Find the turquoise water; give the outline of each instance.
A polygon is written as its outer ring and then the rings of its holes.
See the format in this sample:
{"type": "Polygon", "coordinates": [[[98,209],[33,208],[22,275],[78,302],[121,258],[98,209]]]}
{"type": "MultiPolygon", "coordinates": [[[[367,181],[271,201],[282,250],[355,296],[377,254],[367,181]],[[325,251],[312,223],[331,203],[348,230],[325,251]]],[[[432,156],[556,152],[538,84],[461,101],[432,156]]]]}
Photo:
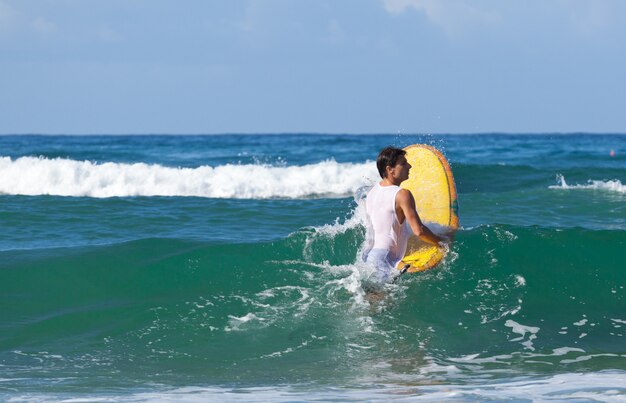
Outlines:
{"type": "Polygon", "coordinates": [[[1,136],[0,146],[0,400],[226,400],[239,401],[456,399],[460,400],[537,399],[620,400],[626,396],[626,272],[626,135],[507,135],[488,134],[457,136],[379,135],[375,136],[293,135],[178,136],[1,136]],[[462,227],[444,263],[430,272],[403,277],[397,284],[388,285],[382,301],[371,301],[364,295],[372,272],[356,259],[364,239],[361,193],[377,179],[373,159],[384,145],[402,146],[419,142],[438,146],[450,160],[457,183],[462,227]]]}

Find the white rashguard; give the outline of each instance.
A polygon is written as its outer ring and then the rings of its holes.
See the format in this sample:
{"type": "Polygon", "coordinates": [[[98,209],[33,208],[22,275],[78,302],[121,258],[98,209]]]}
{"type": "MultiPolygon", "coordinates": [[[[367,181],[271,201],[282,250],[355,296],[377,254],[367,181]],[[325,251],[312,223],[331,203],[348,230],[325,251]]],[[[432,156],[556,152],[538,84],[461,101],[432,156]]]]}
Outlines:
{"type": "Polygon", "coordinates": [[[375,266],[382,280],[387,281],[392,275],[394,269],[404,256],[411,231],[406,222],[401,224],[397,218],[395,200],[397,193],[401,188],[395,185],[382,186],[378,183],[367,193],[366,204],[366,209],[368,224],[367,234],[368,244],[364,254],[364,261],[375,266]]]}

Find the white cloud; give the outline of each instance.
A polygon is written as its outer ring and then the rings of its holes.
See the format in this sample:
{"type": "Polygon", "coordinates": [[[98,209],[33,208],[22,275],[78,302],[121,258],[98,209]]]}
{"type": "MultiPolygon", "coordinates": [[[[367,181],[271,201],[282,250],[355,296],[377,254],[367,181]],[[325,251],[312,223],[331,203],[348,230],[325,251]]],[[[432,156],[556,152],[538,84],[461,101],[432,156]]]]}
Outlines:
{"type": "Polygon", "coordinates": [[[579,1],[568,3],[567,5],[569,9],[569,19],[570,21],[578,32],[584,35],[590,35],[596,32],[601,32],[612,24],[612,11],[619,15],[620,13],[614,10],[611,10],[610,3],[594,1],[579,1]]]}
{"type": "Polygon", "coordinates": [[[122,40],[122,36],[115,30],[107,26],[101,26],[97,31],[97,36],[101,42],[110,43],[118,42],[122,40]]]}
{"type": "Polygon", "coordinates": [[[268,19],[267,10],[261,2],[250,2],[245,7],[242,18],[234,23],[235,28],[242,34],[242,38],[244,42],[254,48],[260,49],[266,47],[271,41],[271,36],[272,26],[267,24],[268,19]]]}
{"type": "Polygon", "coordinates": [[[12,9],[3,1],[0,1],[0,22],[3,22],[11,18],[11,17],[13,13],[12,9]]]}
{"type": "Polygon", "coordinates": [[[4,2],[0,0],[0,32],[7,30],[11,24],[14,18],[14,11],[4,2]]]}
{"type": "Polygon", "coordinates": [[[500,21],[500,15],[494,12],[482,10],[473,3],[468,1],[458,0],[382,0],[385,10],[391,14],[401,14],[410,9],[416,10],[425,14],[430,21],[437,25],[442,27],[448,34],[453,35],[458,34],[467,29],[472,25],[481,24],[491,24],[500,21]]]}
{"type": "Polygon", "coordinates": [[[327,31],[329,36],[329,40],[333,43],[342,43],[346,41],[347,37],[345,32],[339,23],[336,19],[331,19],[329,23],[327,31]]]}
{"type": "Polygon", "coordinates": [[[45,36],[49,36],[55,34],[58,30],[56,24],[47,20],[42,17],[37,17],[32,23],[32,27],[39,33],[45,36]]]}

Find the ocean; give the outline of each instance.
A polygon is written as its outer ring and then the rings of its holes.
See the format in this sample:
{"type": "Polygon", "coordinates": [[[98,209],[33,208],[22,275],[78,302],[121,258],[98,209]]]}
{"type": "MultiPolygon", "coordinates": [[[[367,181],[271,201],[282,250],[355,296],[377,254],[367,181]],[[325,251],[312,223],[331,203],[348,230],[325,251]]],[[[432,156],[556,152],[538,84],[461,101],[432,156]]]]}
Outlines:
{"type": "Polygon", "coordinates": [[[626,135],[555,134],[381,135],[279,134],[275,135],[139,136],[0,136],[0,401],[429,401],[518,400],[626,401],[626,135]],[[386,285],[381,301],[368,298],[365,291],[373,271],[358,260],[364,239],[363,193],[378,179],[374,159],[385,145],[405,146],[416,143],[430,144],[441,150],[450,162],[457,184],[461,228],[443,263],[428,272],[402,276],[397,283],[386,285]]]}

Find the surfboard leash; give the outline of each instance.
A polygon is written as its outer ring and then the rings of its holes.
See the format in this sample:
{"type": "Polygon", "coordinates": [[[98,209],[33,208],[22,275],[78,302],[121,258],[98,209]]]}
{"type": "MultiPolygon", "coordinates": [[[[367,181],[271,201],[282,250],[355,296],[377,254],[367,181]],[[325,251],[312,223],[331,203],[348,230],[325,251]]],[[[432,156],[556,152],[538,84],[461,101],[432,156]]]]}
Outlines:
{"type": "Polygon", "coordinates": [[[410,267],[410,264],[405,264],[400,272],[400,274],[395,277],[392,281],[392,284],[396,283],[396,282],[403,274],[407,272],[410,267]]]}

